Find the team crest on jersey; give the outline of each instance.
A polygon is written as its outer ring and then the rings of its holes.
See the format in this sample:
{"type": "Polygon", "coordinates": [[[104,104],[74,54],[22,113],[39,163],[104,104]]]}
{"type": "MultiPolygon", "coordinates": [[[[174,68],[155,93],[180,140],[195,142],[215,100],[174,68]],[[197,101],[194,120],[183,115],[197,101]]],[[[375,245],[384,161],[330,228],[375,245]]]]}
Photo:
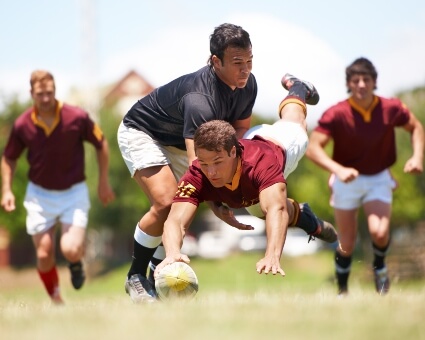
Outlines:
{"type": "Polygon", "coordinates": [[[242,206],[247,207],[254,205],[258,203],[259,203],[259,198],[248,200],[244,198],[242,200],[242,206]]]}
{"type": "Polygon", "coordinates": [[[176,196],[181,197],[191,197],[191,196],[196,190],[196,189],[193,185],[189,183],[185,184],[185,183],[183,180],[178,186],[177,193],[176,191],[176,196]]]}

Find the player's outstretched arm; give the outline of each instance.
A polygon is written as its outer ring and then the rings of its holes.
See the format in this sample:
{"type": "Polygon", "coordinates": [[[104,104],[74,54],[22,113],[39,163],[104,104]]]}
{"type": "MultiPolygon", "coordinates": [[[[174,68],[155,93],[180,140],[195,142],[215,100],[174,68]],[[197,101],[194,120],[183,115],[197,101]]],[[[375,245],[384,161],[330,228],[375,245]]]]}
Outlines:
{"type": "Polygon", "coordinates": [[[260,203],[262,210],[266,212],[266,225],[267,243],[265,255],[256,265],[257,272],[266,274],[271,273],[274,275],[278,273],[285,277],[285,273],[281,267],[280,261],[286,237],[286,234],[289,221],[289,216],[286,204],[287,193],[286,192],[286,184],[282,183],[276,183],[260,192],[260,203]]]}
{"type": "Polygon", "coordinates": [[[180,261],[182,262],[189,263],[191,259],[186,255],[181,253],[181,249],[186,231],[189,227],[195,216],[197,206],[188,202],[176,202],[172,204],[170,212],[166,221],[164,224],[164,229],[162,237],[162,241],[165,249],[166,257],[161,263],[157,265],[155,272],[156,277],[163,267],[169,264],[180,261]]]}

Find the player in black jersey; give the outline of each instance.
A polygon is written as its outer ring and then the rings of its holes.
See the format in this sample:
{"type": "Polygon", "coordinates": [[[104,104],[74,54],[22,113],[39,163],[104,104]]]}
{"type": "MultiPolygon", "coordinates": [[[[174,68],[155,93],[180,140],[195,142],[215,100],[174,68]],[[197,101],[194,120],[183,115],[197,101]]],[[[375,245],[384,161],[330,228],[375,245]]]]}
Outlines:
{"type": "Polygon", "coordinates": [[[126,290],[134,300],[141,299],[135,288],[145,285],[147,268],[152,259],[152,268],[164,258],[165,254],[160,242],[164,223],[168,215],[173,197],[177,189],[177,181],[195,158],[193,143],[193,136],[196,128],[205,122],[218,119],[229,122],[235,129],[240,139],[250,127],[252,110],[257,96],[257,84],[254,76],[251,72],[253,56],[251,43],[249,34],[239,26],[226,23],[215,28],[210,37],[210,57],[206,66],[193,73],[182,76],[165,85],[159,87],[146,96],[137,101],[124,117],[118,131],[118,141],[123,158],[132,176],[149,199],[151,205],[150,209],[138,222],[135,229],[133,259],[126,283],[126,290]]]}

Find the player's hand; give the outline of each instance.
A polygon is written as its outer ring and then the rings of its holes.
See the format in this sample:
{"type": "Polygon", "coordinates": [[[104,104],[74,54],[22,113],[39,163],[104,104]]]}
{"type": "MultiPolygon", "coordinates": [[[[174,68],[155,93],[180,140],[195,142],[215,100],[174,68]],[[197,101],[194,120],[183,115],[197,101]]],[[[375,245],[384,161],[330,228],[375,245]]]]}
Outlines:
{"type": "Polygon", "coordinates": [[[359,175],[359,172],[355,169],[353,168],[343,167],[336,172],[335,173],[339,180],[345,183],[347,183],[351,182],[356,179],[359,175]]]}
{"type": "Polygon", "coordinates": [[[3,193],[1,200],[1,205],[3,209],[7,212],[11,212],[15,210],[16,209],[15,202],[15,198],[14,194],[10,191],[6,191],[8,192],[3,193]]]}
{"type": "Polygon", "coordinates": [[[184,254],[179,253],[175,253],[175,254],[167,256],[162,262],[157,265],[154,274],[154,278],[156,279],[162,269],[166,266],[175,262],[183,262],[189,265],[190,261],[190,260],[188,256],[184,254]]]}
{"type": "Polygon", "coordinates": [[[103,205],[104,206],[105,206],[115,200],[115,194],[114,192],[108,183],[99,183],[98,190],[98,196],[103,205]]]}
{"type": "Polygon", "coordinates": [[[274,276],[278,273],[282,275],[283,276],[285,276],[285,272],[283,270],[280,265],[280,258],[277,256],[267,256],[267,254],[264,258],[257,262],[256,267],[257,272],[260,274],[265,273],[263,274],[268,274],[271,272],[274,276]]]}
{"type": "Polygon", "coordinates": [[[254,230],[254,227],[250,225],[244,224],[240,222],[235,218],[234,213],[233,211],[226,206],[223,205],[219,207],[214,212],[218,218],[219,218],[231,226],[241,230],[254,230]]]}
{"type": "Polygon", "coordinates": [[[408,160],[407,161],[404,167],[404,172],[407,173],[415,174],[419,174],[423,172],[423,162],[416,159],[416,158],[413,157],[408,160]]]}

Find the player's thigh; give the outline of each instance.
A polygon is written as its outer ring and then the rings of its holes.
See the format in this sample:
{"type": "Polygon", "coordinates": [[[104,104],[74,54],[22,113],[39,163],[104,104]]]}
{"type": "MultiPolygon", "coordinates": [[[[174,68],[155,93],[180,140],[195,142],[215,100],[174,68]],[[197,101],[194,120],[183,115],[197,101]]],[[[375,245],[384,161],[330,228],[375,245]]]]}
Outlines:
{"type": "Polygon", "coordinates": [[[372,239],[375,243],[385,245],[389,237],[390,224],[391,208],[391,203],[385,202],[379,200],[367,201],[369,202],[364,203],[363,208],[367,219],[369,232],[372,239]]]}
{"type": "Polygon", "coordinates": [[[65,223],[62,226],[62,232],[61,236],[60,243],[61,250],[63,254],[71,254],[78,257],[82,255],[84,249],[86,234],[86,227],[77,226],[65,223]]]}
{"type": "Polygon", "coordinates": [[[170,205],[177,189],[177,183],[171,168],[167,165],[163,166],[155,166],[139,170],[136,171],[134,177],[139,186],[149,198],[151,205],[167,206],[170,205]]]}
{"type": "Polygon", "coordinates": [[[340,247],[349,256],[354,250],[357,238],[357,221],[358,209],[348,209],[350,210],[342,209],[334,209],[335,223],[337,228],[340,247]]]}
{"type": "Polygon", "coordinates": [[[56,228],[52,227],[44,231],[33,235],[32,234],[32,239],[36,253],[37,259],[47,261],[54,259],[55,249],[55,229],[56,228]]]}

